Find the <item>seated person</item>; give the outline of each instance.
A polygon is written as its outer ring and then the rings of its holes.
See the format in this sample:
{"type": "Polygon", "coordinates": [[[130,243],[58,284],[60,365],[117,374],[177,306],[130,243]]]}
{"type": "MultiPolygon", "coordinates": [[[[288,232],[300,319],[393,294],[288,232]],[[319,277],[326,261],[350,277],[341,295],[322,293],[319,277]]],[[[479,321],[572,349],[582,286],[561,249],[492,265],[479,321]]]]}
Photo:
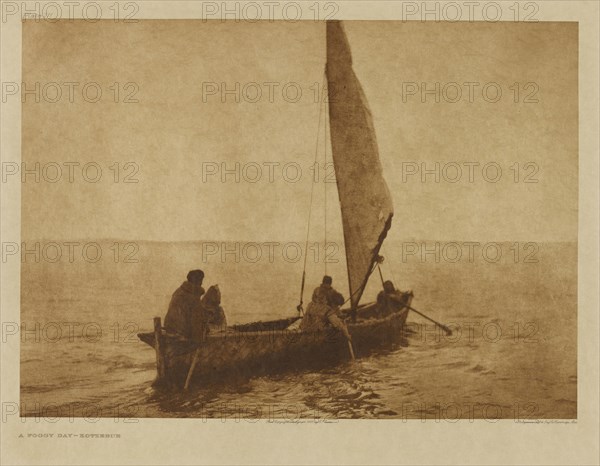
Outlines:
{"type": "Polygon", "coordinates": [[[319,331],[331,327],[337,328],[348,340],[352,340],[345,324],[337,314],[339,308],[344,302],[343,296],[332,287],[332,278],[329,276],[324,276],[321,285],[314,290],[311,301],[308,306],[305,314],[300,325],[301,331],[319,331]]]}
{"type": "Polygon", "coordinates": [[[226,318],[224,311],[220,304],[221,302],[221,294],[218,285],[214,285],[209,288],[200,301],[198,312],[194,313],[192,320],[192,338],[201,341],[211,332],[216,332],[225,329],[227,325],[226,318]]]}
{"type": "Polygon", "coordinates": [[[392,282],[388,280],[383,283],[384,289],[378,293],[377,297],[378,317],[384,317],[398,311],[408,304],[409,297],[412,295],[412,291],[404,293],[399,290],[397,290],[392,282]]]}
{"type": "Polygon", "coordinates": [[[173,293],[164,322],[164,326],[167,332],[180,335],[186,338],[191,338],[192,334],[192,320],[193,316],[200,312],[200,299],[204,292],[202,285],[204,274],[203,270],[192,270],[187,275],[187,280],[173,293]]]}

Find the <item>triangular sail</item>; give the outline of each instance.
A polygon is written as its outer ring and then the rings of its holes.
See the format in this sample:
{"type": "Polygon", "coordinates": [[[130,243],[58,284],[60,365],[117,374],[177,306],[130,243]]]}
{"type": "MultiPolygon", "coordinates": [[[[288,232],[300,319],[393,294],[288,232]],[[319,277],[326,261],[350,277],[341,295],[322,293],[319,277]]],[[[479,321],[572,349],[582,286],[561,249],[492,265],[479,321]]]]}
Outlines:
{"type": "Polygon", "coordinates": [[[329,21],[327,25],[327,64],[326,71],[328,83],[330,130],[334,165],[341,208],[352,309],[357,306],[378,255],[381,245],[390,227],[393,214],[393,207],[390,194],[383,176],[371,114],[361,86],[353,71],[351,53],[345,33],[339,21],[329,21]]]}

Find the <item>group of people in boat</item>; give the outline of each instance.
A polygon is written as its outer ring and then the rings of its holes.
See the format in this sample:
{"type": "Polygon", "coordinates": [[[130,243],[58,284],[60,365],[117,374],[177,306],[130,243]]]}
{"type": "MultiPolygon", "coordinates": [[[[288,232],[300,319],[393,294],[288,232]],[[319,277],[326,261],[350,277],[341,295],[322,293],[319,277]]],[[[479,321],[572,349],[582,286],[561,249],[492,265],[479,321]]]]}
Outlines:
{"type": "MultiPolygon", "coordinates": [[[[164,326],[167,332],[180,335],[185,338],[198,341],[204,340],[209,333],[225,329],[227,325],[225,313],[221,305],[221,295],[218,285],[211,286],[206,293],[202,285],[204,278],[204,272],[198,269],[190,271],[187,275],[187,280],[173,293],[164,322],[164,326]]],[[[337,329],[351,342],[351,337],[340,310],[345,301],[343,295],[333,288],[333,278],[327,275],[322,278],[322,283],[314,290],[311,301],[300,323],[300,331],[313,332],[329,328],[337,329]]],[[[363,317],[373,317],[382,318],[402,308],[407,304],[410,292],[404,293],[396,289],[392,281],[384,281],[382,290],[377,297],[377,304],[373,309],[370,315],[363,317]]]]}
{"type": "MultiPolygon", "coordinates": [[[[328,327],[336,328],[351,342],[351,338],[340,309],[345,302],[343,295],[333,288],[333,278],[326,275],[323,279],[321,285],[314,290],[311,301],[299,327],[303,331],[318,331],[328,327]]],[[[378,293],[376,305],[370,311],[361,313],[362,318],[383,318],[399,310],[408,304],[408,300],[412,292],[404,293],[396,289],[392,281],[383,282],[383,290],[378,293]]]]}
{"type": "Polygon", "coordinates": [[[204,272],[198,269],[190,271],[187,275],[187,280],[173,293],[164,322],[164,326],[167,332],[180,335],[188,339],[202,341],[210,331],[227,328],[226,315],[221,305],[221,295],[218,285],[211,286],[206,293],[202,285],[204,278],[204,272]]]}

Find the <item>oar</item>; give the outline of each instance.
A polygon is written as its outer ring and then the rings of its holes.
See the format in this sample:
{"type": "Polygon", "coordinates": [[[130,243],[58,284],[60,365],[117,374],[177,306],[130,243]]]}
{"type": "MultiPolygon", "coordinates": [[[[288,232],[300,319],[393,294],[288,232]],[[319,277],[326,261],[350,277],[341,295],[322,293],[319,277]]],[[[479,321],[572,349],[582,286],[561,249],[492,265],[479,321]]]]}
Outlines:
{"type": "Polygon", "coordinates": [[[335,312],[334,312],[327,316],[327,318],[332,326],[342,333],[342,334],[347,341],[348,347],[350,354],[352,360],[355,360],[355,356],[350,334],[346,325],[336,314],[335,312]]]}
{"type": "Polygon", "coordinates": [[[444,330],[448,336],[453,334],[450,328],[432,319],[421,312],[410,306],[406,305],[405,306],[405,307],[411,310],[420,315],[426,319],[432,322],[444,330]]]}
{"type": "MultiPolygon", "coordinates": [[[[355,361],[355,356],[351,338],[350,334],[345,323],[336,316],[336,320],[339,321],[339,322],[342,327],[342,328],[338,327],[338,330],[343,334],[344,338],[346,338],[348,346],[349,351],[352,361],[355,361]]],[[[329,321],[333,324],[333,322],[329,321]]]]}
{"type": "Polygon", "coordinates": [[[353,361],[355,360],[355,356],[351,340],[347,339],[348,346],[351,357],[353,361]]]}
{"type": "Polygon", "coordinates": [[[193,372],[198,361],[200,353],[200,347],[198,347],[195,353],[189,370],[187,376],[184,387],[184,390],[187,391],[192,377],[193,372]]]}

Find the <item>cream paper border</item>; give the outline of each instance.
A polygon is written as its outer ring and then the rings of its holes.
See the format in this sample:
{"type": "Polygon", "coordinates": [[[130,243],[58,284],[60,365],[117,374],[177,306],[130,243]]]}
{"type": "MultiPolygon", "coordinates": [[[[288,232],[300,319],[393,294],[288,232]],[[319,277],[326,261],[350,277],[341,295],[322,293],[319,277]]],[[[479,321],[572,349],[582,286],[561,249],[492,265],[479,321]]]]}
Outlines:
{"type": "MultiPolygon", "coordinates": [[[[598,314],[598,178],[599,78],[598,74],[599,6],[598,1],[538,1],[539,10],[536,16],[541,21],[579,21],[579,133],[580,139],[579,174],[578,356],[578,421],[571,422],[518,423],[512,420],[489,422],[483,420],[451,422],[386,420],[342,420],[332,423],[279,423],[190,419],[140,419],[132,424],[105,418],[92,424],[80,419],[55,424],[46,421],[36,422],[5,414],[5,406],[19,401],[19,340],[11,339],[1,345],[1,397],[3,418],[1,424],[1,464],[149,464],[480,464],[600,464],[599,451],[598,314]],[[118,433],[122,438],[114,440],[86,439],[71,440],[18,438],[20,433],[118,433]]],[[[1,82],[21,82],[21,21],[12,17],[1,23],[1,82]]],[[[335,1],[339,9],[334,19],[402,19],[402,5],[416,2],[386,1],[335,1]]],[[[20,162],[21,134],[21,110],[19,99],[10,99],[2,105],[1,140],[2,162],[20,162]]],[[[17,260],[1,264],[1,322],[20,322],[20,266],[17,260]]],[[[201,2],[139,1],[136,19],[202,18],[201,2]]],[[[11,183],[1,185],[2,241],[20,241],[20,185],[11,183]]],[[[516,2],[497,0],[504,12],[516,2]]],[[[97,2],[108,16],[107,6],[116,2],[97,2]]],[[[303,2],[303,12],[311,4],[315,1],[303,2]]]]}

